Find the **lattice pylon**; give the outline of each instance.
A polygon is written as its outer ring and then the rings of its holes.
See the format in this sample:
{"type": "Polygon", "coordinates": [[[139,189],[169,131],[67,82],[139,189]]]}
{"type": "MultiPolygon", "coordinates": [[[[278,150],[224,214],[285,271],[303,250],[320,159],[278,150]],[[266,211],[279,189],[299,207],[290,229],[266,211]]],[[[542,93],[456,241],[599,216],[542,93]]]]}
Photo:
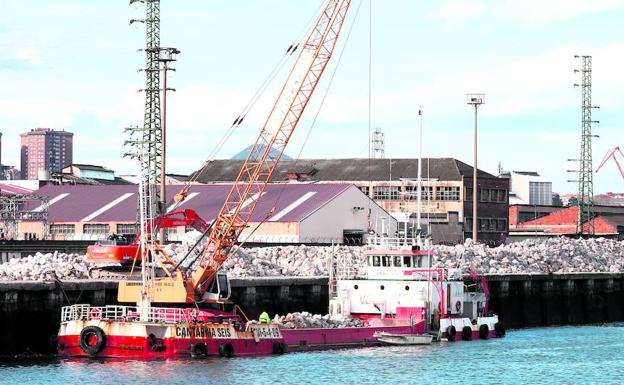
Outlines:
{"type": "Polygon", "coordinates": [[[595,229],[592,219],[594,216],[593,176],[592,155],[592,124],[599,121],[592,121],[592,109],[599,108],[592,105],[592,56],[584,55],[575,57],[581,59],[581,68],[574,71],[581,74],[581,83],[574,85],[581,88],[581,148],[579,161],[578,180],[578,207],[577,234],[595,234],[595,229]]]}

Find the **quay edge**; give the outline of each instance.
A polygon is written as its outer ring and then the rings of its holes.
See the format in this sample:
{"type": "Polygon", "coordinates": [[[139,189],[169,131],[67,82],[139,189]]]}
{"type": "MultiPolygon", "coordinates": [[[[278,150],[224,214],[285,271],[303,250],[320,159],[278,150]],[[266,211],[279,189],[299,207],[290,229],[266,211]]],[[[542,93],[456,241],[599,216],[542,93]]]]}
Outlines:
{"type": "MultiPolygon", "coordinates": [[[[591,324],[624,321],[624,273],[566,273],[562,274],[537,274],[491,275],[487,277],[490,288],[491,306],[508,328],[561,325],[591,324]]],[[[61,307],[69,304],[88,303],[95,305],[117,304],[117,281],[80,280],[59,282],[51,281],[0,281],[0,356],[12,356],[20,354],[53,354],[52,344],[59,327],[61,307]]],[[[255,278],[231,278],[232,299],[242,307],[251,318],[257,318],[260,312],[265,311],[272,315],[298,311],[306,311],[318,314],[327,314],[328,292],[327,277],[259,277],[255,278]]]]}

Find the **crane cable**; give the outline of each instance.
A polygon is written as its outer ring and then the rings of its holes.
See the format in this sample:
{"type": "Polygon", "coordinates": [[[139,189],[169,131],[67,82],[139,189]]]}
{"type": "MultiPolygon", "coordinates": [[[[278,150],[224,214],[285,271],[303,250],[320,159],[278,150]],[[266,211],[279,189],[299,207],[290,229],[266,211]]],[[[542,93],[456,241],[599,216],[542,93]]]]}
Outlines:
{"type": "MultiPolygon", "coordinates": [[[[360,2],[357,9],[352,23],[346,36],[345,41],[339,55],[335,66],[324,94],[318,107],[312,122],[309,127],[306,136],[295,161],[295,167],[299,160],[303,150],[308,140],[318,118],[339,67],[353,29],[355,25],[359,11],[364,0],[360,0],[360,2]]],[[[286,183],[281,188],[277,197],[276,198],[272,207],[262,220],[254,226],[253,230],[248,234],[244,240],[237,245],[239,248],[249,241],[251,237],[256,231],[263,224],[271,217],[275,210],[277,203],[280,199],[285,189],[286,183]]],[[[200,255],[196,255],[190,265],[191,266],[196,262],[200,255]]],[[[228,250],[228,257],[232,250],[228,250]]],[[[256,199],[260,199],[260,195],[259,197],[256,199]]]]}
{"type": "MultiPolygon", "coordinates": [[[[328,85],[317,109],[306,135],[293,164],[293,168],[295,169],[301,157],[303,150],[307,143],[321,111],[332,85],[334,79],[339,67],[350,37],[354,27],[361,7],[364,0],[361,0],[355,12],[353,21],[348,31],[343,45],[328,83],[328,85]]],[[[271,212],[273,212],[285,189],[286,184],[284,184],[274,202],[271,212]]],[[[263,220],[258,226],[264,222],[263,220]]]]}
{"type": "Polygon", "coordinates": [[[174,204],[172,209],[176,208],[184,201],[192,183],[196,181],[200,175],[202,170],[212,163],[225,144],[251,111],[280,72],[284,66],[299,48],[300,42],[310,28],[311,25],[318,16],[320,10],[324,2],[322,0],[316,11],[300,31],[293,42],[275,65],[230,126],[223,135],[211,152],[198,171],[192,174],[190,179],[186,182],[180,192],[174,198],[174,204]]]}

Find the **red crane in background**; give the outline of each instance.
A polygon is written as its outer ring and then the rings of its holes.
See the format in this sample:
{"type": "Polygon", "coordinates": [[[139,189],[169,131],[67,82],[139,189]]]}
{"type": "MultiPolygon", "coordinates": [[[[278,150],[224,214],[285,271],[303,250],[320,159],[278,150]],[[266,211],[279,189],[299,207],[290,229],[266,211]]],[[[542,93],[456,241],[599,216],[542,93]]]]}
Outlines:
{"type": "Polygon", "coordinates": [[[614,162],[615,162],[622,177],[623,179],[624,177],[624,170],[621,165],[616,156],[618,154],[624,159],[624,153],[620,150],[619,146],[616,146],[608,151],[607,153],[596,170],[596,173],[600,172],[599,171],[610,158],[612,158],[614,162]]]}

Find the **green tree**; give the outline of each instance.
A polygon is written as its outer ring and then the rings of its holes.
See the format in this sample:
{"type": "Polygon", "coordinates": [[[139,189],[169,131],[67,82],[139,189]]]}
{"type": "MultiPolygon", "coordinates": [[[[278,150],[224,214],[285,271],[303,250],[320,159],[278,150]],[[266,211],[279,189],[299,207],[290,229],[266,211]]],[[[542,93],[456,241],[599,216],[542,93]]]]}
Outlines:
{"type": "Polygon", "coordinates": [[[555,206],[559,207],[563,206],[563,203],[561,198],[559,194],[557,193],[553,193],[552,198],[552,205],[555,206]]]}

